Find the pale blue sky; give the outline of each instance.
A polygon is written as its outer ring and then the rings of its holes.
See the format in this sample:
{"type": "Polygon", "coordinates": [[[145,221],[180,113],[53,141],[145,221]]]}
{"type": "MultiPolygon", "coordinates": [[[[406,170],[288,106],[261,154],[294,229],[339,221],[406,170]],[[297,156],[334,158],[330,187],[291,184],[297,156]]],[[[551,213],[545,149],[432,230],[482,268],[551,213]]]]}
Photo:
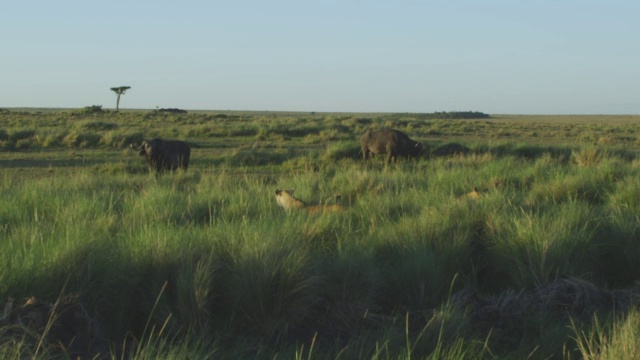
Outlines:
{"type": "Polygon", "coordinates": [[[110,87],[125,85],[133,87],[121,100],[121,108],[179,108],[183,109],[384,112],[480,111],[493,114],[640,114],[640,2],[636,0],[568,1],[531,0],[375,1],[285,1],[281,0],[169,1],[64,1],[27,0],[4,3],[0,12],[0,107],[50,107],[77,108],[92,105],[114,108],[116,98],[110,87]]]}

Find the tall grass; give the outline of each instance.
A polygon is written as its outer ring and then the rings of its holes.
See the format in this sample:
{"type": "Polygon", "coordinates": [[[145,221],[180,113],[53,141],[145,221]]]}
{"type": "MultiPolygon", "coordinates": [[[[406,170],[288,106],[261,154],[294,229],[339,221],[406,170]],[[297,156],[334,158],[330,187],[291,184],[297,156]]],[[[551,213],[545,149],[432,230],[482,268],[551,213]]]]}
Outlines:
{"type": "Polygon", "coordinates": [[[597,247],[593,238],[595,230],[599,224],[597,216],[589,206],[579,202],[569,202],[552,208],[529,211],[516,208],[512,209],[514,216],[491,219],[488,225],[489,251],[495,262],[497,272],[507,274],[508,283],[515,288],[528,288],[543,284],[559,276],[572,276],[593,278],[594,265],[596,259],[597,247]]]}
{"type": "MultiPolygon", "coordinates": [[[[126,347],[134,358],[233,357],[381,358],[386,359],[430,358],[437,359],[472,358],[531,353],[535,342],[545,343],[538,352],[557,356],[574,341],[560,336],[568,324],[562,317],[527,318],[512,334],[503,323],[476,323],[467,311],[449,304],[451,294],[469,288],[482,295],[536,288],[561,276],[579,277],[603,286],[631,286],[640,276],[634,261],[638,254],[638,164],[612,152],[577,150],[572,154],[549,147],[506,143],[472,146],[472,152],[385,165],[382,161],[364,164],[357,155],[358,143],[347,138],[366,126],[384,126],[384,120],[331,117],[325,127],[319,115],[306,120],[288,117],[242,118],[236,122],[224,117],[144,115],[147,119],[169,122],[175,129],[160,129],[156,135],[187,134],[224,141],[236,137],[250,142],[238,147],[217,143],[196,149],[201,161],[187,171],[160,176],[118,168],[98,173],[86,168],[34,177],[17,171],[0,177],[0,299],[34,296],[53,300],[63,292],[76,294],[105,329],[114,346],[114,358],[126,347]],[[347,210],[338,214],[285,213],[275,202],[274,189],[294,188],[296,196],[312,204],[335,200],[337,194],[347,210]],[[288,146],[290,140],[309,147],[305,151],[288,146]],[[550,327],[558,335],[553,341],[543,332],[550,327]],[[227,126],[222,136],[209,122],[227,126]],[[475,197],[466,196],[475,187],[475,197]]],[[[82,118],[62,136],[58,132],[50,146],[83,146],[122,146],[130,134],[141,135],[140,129],[133,131],[112,113],[93,119],[82,118]]],[[[388,120],[426,137],[430,130],[471,132],[475,126],[487,131],[498,131],[483,123],[412,125],[408,119],[388,120]]],[[[585,354],[600,354],[602,347],[586,337],[580,350],[585,354]]],[[[29,352],[13,348],[4,355],[21,357],[29,352]]],[[[26,131],[22,140],[29,140],[42,133],[26,131]]],[[[501,134],[504,138],[521,130],[515,128],[501,134]]]]}
{"type": "MultiPolygon", "coordinates": [[[[638,310],[634,309],[625,316],[616,317],[612,322],[603,322],[596,316],[590,328],[586,330],[574,322],[571,323],[577,345],[577,352],[580,358],[587,360],[628,359],[634,359],[640,357],[640,337],[638,325],[638,321],[640,321],[638,310]]],[[[568,353],[566,357],[570,358],[572,354],[568,353]]]]}

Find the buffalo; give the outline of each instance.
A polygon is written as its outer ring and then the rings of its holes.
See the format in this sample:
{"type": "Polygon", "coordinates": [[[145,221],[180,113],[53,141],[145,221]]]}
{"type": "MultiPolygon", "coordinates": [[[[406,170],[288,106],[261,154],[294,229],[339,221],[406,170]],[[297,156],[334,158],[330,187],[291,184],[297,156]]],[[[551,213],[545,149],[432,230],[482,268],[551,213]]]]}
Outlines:
{"type": "Polygon", "coordinates": [[[154,168],[158,174],[159,173],[168,170],[174,171],[179,168],[187,170],[190,159],[190,146],[186,143],[182,141],[162,140],[164,139],[157,138],[144,142],[138,148],[131,145],[134,149],[139,150],[139,154],[145,157],[150,167],[154,168]]]}
{"type": "Polygon", "coordinates": [[[392,159],[396,162],[398,156],[409,157],[415,157],[420,155],[423,149],[423,145],[419,142],[412,140],[405,134],[397,130],[391,129],[385,129],[381,130],[369,130],[360,137],[361,150],[363,155],[363,159],[366,161],[370,154],[372,158],[377,154],[387,153],[386,163],[390,163],[392,159]]]}

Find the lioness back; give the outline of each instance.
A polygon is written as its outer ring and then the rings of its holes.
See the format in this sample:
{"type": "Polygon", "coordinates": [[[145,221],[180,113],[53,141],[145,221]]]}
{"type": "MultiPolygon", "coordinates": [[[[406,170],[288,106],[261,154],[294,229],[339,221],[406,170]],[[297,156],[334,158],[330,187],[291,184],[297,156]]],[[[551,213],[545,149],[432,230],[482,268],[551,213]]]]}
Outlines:
{"type": "Polygon", "coordinates": [[[301,209],[310,214],[314,214],[326,212],[339,212],[345,210],[344,206],[331,204],[329,205],[308,205],[303,201],[298,199],[293,196],[293,190],[284,190],[276,189],[275,193],[277,202],[279,206],[288,211],[295,209],[301,209]]]}
{"type": "Polygon", "coordinates": [[[341,212],[345,210],[344,206],[331,204],[332,205],[309,205],[303,208],[307,213],[312,214],[320,213],[325,212],[341,212]]]}

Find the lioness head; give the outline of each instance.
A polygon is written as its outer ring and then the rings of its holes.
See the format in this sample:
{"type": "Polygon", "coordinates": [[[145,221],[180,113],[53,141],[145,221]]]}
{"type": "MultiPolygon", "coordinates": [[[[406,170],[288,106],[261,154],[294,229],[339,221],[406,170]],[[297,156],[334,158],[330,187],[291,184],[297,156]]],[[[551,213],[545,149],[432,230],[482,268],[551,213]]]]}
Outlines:
{"type": "Polygon", "coordinates": [[[300,209],[305,207],[306,205],[302,200],[296,199],[293,195],[294,189],[284,190],[276,189],[275,194],[278,205],[288,211],[292,209],[300,209]]]}

